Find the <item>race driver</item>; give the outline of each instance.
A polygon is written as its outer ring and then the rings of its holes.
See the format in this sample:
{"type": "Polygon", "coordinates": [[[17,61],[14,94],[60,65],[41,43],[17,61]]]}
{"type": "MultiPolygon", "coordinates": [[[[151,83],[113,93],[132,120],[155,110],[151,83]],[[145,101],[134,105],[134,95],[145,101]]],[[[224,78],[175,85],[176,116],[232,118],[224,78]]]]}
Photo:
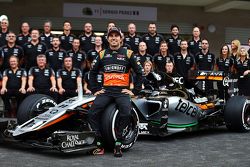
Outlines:
{"type": "Polygon", "coordinates": [[[131,100],[130,96],[137,95],[142,87],[142,69],[140,64],[136,62],[136,59],[134,58],[133,51],[121,47],[122,35],[120,30],[116,27],[113,27],[108,30],[107,39],[109,44],[109,48],[104,50],[100,52],[98,57],[93,61],[93,67],[90,72],[90,88],[93,94],[97,96],[92,106],[89,111],[89,122],[92,128],[96,133],[96,139],[97,149],[93,151],[93,155],[99,155],[104,154],[104,150],[100,130],[101,121],[106,121],[101,119],[101,114],[107,106],[111,103],[115,102],[119,109],[120,115],[119,123],[119,127],[117,130],[117,140],[115,141],[114,154],[115,157],[122,157],[121,147],[123,138],[122,134],[128,123],[131,110],[131,100]],[[136,74],[137,79],[133,90],[129,90],[129,78],[131,67],[136,74]],[[100,88],[96,80],[96,75],[101,72],[103,73],[103,86],[104,87],[100,88]]]}

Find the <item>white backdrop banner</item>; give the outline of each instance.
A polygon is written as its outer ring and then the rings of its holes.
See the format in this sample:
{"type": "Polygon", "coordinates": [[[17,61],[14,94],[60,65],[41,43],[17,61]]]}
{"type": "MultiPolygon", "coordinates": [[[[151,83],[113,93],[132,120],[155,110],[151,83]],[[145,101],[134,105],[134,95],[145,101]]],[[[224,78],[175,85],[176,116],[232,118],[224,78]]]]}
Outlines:
{"type": "Polygon", "coordinates": [[[63,16],[66,17],[76,17],[91,18],[112,19],[134,20],[153,21],[157,21],[157,8],[155,7],[144,7],[128,6],[108,5],[91,4],[77,3],[64,3],[63,10],[63,16]]]}

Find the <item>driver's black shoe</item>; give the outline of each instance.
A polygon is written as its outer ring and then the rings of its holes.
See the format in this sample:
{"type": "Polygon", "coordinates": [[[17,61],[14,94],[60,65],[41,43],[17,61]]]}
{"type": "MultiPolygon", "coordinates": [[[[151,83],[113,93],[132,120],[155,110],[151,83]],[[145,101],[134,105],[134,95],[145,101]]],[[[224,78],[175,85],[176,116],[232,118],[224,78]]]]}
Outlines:
{"type": "Polygon", "coordinates": [[[121,142],[117,142],[115,143],[114,152],[114,157],[122,157],[121,144],[121,142]]]}

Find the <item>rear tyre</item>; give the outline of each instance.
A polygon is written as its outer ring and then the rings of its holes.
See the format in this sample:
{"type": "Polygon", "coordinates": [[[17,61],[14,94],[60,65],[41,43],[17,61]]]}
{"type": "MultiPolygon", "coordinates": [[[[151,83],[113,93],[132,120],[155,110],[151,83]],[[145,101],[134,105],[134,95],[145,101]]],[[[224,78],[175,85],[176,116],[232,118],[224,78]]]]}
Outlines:
{"type": "MultiPolygon", "coordinates": [[[[110,104],[104,112],[102,118],[102,135],[104,140],[105,146],[109,149],[113,149],[114,147],[115,142],[117,138],[116,137],[116,130],[118,126],[119,116],[119,111],[116,106],[115,104],[110,104]]],[[[124,129],[123,136],[124,140],[122,141],[122,145],[121,147],[125,150],[127,150],[131,148],[137,139],[139,131],[139,118],[137,113],[134,107],[132,107],[131,114],[129,121],[129,123],[125,130],[124,129]]]]}
{"type": "Polygon", "coordinates": [[[33,94],[35,95],[31,95],[24,99],[22,103],[21,103],[17,112],[17,121],[19,125],[24,123],[25,122],[46,111],[51,107],[53,107],[58,104],[56,102],[52,97],[46,95],[40,94],[33,94]]]}
{"type": "Polygon", "coordinates": [[[233,97],[229,99],[225,107],[224,118],[225,116],[225,122],[228,129],[232,131],[241,132],[245,132],[250,131],[250,105],[247,98],[243,96],[233,96],[233,97]]]}

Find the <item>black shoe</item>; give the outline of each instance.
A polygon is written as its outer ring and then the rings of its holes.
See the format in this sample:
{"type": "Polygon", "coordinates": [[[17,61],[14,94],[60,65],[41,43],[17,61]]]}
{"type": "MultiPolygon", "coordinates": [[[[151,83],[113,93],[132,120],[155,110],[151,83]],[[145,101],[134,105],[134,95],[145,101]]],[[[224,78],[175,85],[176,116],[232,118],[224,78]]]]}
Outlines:
{"type": "Polygon", "coordinates": [[[122,157],[121,144],[121,142],[117,142],[115,143],[114,152],[114,157],[122,157]]]}

